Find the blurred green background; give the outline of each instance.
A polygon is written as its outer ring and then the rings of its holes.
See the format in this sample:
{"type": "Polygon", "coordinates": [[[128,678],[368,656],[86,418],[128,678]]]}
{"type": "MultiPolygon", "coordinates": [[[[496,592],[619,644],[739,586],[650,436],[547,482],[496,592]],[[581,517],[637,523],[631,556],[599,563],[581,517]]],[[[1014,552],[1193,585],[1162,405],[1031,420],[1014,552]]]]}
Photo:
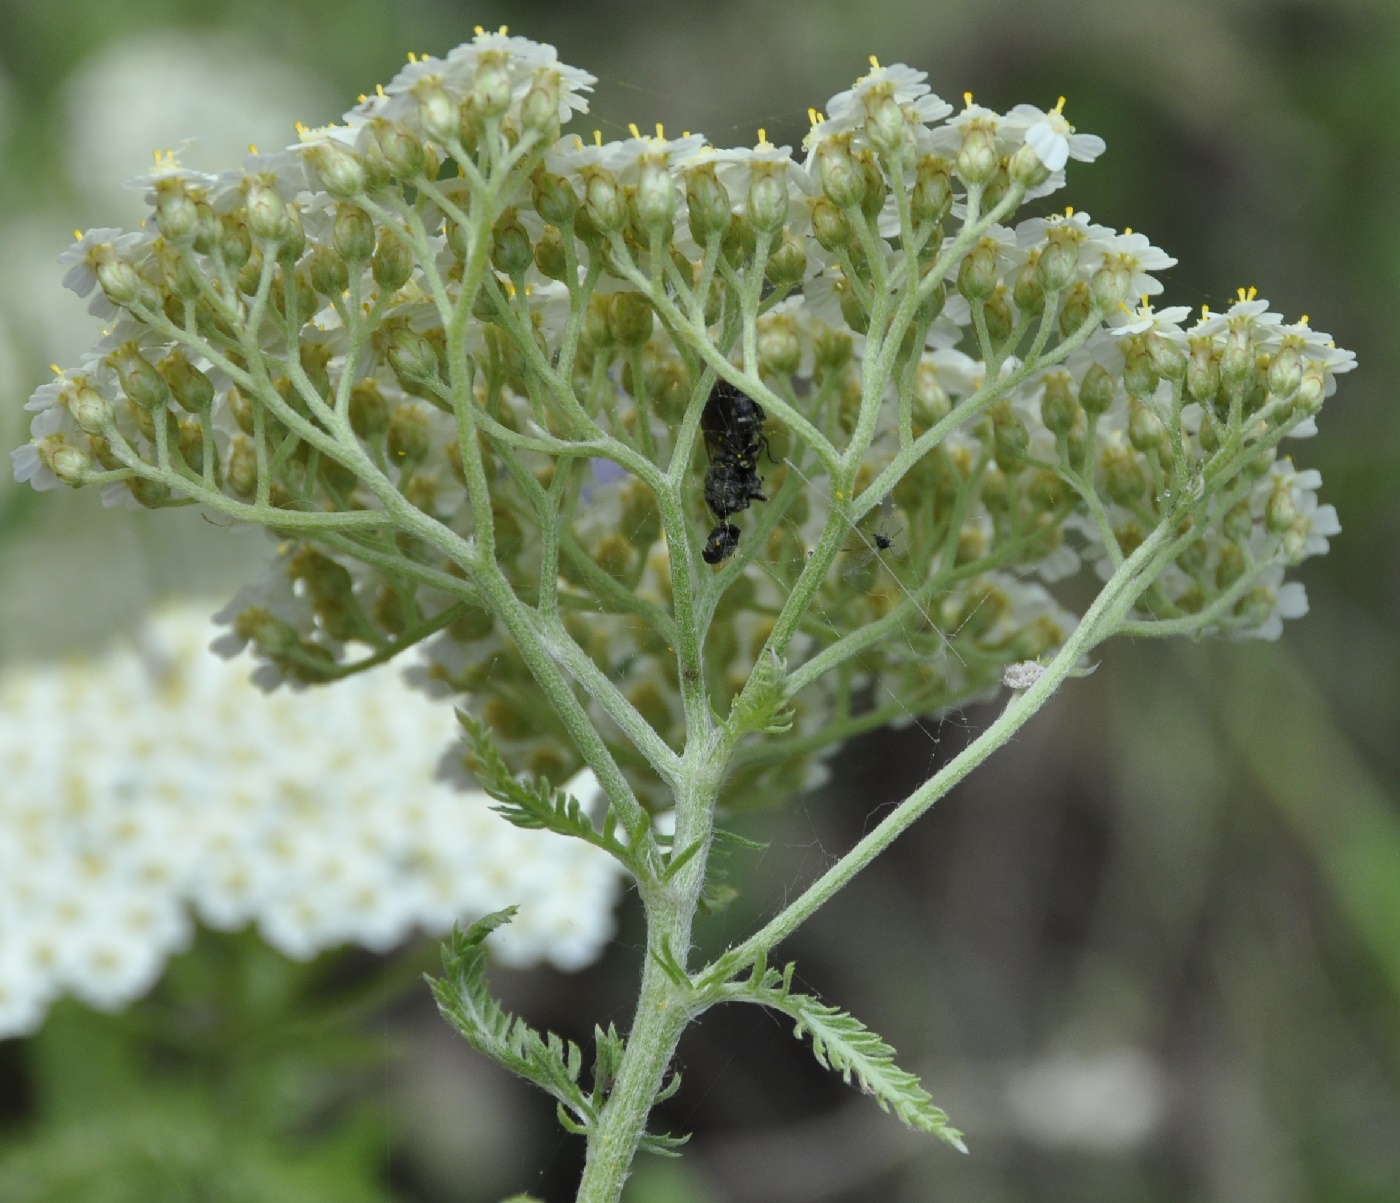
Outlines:
{"type": "MultiPolygon", "coordinates": [[[[718,144],[800,140],[807,112],[864,71],[868,54],[928,69],[934,90],[954,101],[967,89],[995,109],[1068,97],[1066,115],[1110,148],[1056,197],[1109,225],[1141,229],[1182,261],[1165,275],[1167,303],[1226,308],[1237,286],[1253,285],[1291,319],[1303,312],[1361,358],[1296,458],[1321,472],[1344,533],[1302,571],[1313,609],[1276,644],[1110,645],[1095,676],[1071,684],[1013,745],[944,802],[885,861],[790,943],[801,979],[887,1036],[969,1138],[969,1159],[909,1133],[817,1067],[784,1025],[758,1013],[710,1013],[681,1046],[685,1085],[657,1122],[696,1134],[681,1163],[644,1162],[630,1189],[633,1201],[1096,1200],[1400,1200],[1400,489],[1399,339],[1382,327],[1400,311],[1400,5],[1391,0],[1086,2],[713,0],[705,6],[621,0],[468,4],[401,0],[0,0],[0,428],[6,451],[24,436],[20,407],[51,361],[70,362],[92,341],[93,323],[61,289],[55,259],[74,227],[133,223],[140,198],[119,188],[159,148],[205,133],[187,161],[212,170],[238,162],[244,145],[290,142],[292,121],[325,122],[399,67],[407,50],[443,52],[483,23],[549,42],[600,78],[591,122],[616,137],[629,121],[704,131],[718,144]]],[[[0,1043],[0,1178],[15,1199],[381,1199],[476,1203],[525,1189],[551,1200],[571,1197],[582,1142],[557,1134],[549,1105],[472,1057],[434,1016],[424,991],[393,986],[426,963],[421,949],[386,962],[351,955],[299,969],[275,964],[249,941],[209,938],[181,961],[156,1000],[116,1021],[61,1007],[36,1041],[0,1043]],[[194,1013],[211,994],[239,1018],[175,1049],[158,1016],[194,1013]],[[53,1177],[78,1151],[96,1166],[87,1179],[53,1177]]],[[[162,596],[227,597],[264,557],[260,537],[217,530],[191,515],[101,511],[91,495],[35,495],[0,482],[0,661],[98,646],[162,596]]],[[[755,885],[701,936],[717,944],[778,904],[988,719],[977,709],[851,746],[822,794],[744,824],[771,847],[751,858],[755,885]]],[[[640,927],[630,911],[605,961],[581,975],[496,973],[509,1004],[576,1039],[627,1013],[640,927]]]]}

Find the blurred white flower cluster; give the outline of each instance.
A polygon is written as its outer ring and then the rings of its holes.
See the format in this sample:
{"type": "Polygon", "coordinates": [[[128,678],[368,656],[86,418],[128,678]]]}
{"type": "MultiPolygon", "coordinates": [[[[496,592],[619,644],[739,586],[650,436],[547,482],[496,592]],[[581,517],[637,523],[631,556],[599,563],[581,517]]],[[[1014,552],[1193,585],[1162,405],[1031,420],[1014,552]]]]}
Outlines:
{"type": "MultiPolygon", "coordinates": [[[[193,921],[226,930],[253,923],[269,945],[298,960],[349,942],[385,952],[420,930],[438,933],[512,903],[521,906],[515,921],[492,935],[492,950],[506,964],[578,968],[596,959],[610,934],[622,880],[616,861],[594,848],[547,832],[519,830],[492,812],[486,795],[435,779],[433,769],[453,723],[451,711],[402,686],[393,668],[382,668],[316,692],[267,696],[249,684],[245,666],[210,655],[208,609],[185,607],[161,612],[128,645],[93,661],[9,670],[0,680],[0,1038],[32,1032],[55,997],[69,992],[97,1008],[116,1009],[149,990],[169,956],[187,944],[193,921]]],[[[597,783],[585,773],[568,785],[586,807],[594,802],[597,783]]]]}

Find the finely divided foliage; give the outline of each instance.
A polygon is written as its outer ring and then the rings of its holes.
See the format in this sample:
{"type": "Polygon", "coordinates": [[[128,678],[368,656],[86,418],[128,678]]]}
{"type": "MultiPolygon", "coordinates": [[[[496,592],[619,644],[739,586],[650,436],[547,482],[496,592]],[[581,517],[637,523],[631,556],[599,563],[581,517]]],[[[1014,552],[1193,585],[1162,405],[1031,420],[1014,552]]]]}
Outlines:
{"type": "Polygon", "coordinates": [[[912,67],[877,65],[813,116],[803,147],[714,148],[701,135],[561,136],[594,81],[544,46],[500,32],[409,66],[332,125],[218,177],[192,172],[167,155],[142,180],[154,217],[140,231],[90,230],[65,254],[69,282],[108,325],[90,354],[34,394],[32,441],[14,453],[16,475],[38,487],[99,485],[108,504],[188,505],[269,529],[280,543],[269,573],[225,609],[224,652],[251,648],[264,686],[334,681],[422,644],[416,684],[455,699],[469,737],[468,761],[511,822],[579,837],[615,855],[633,873],[651,928],[638,1008],[626,1041],[605,1054],[584,1110],[572,1052],[497,1028],[468,939],[440,996],[475,1043],[509,1058],[552,1090],[590,1145],[580,1199],[616,1199],[686,1023],[736,982],[797,1018],[821,1056],[917,1126],[949,1133],[882,1043],[841,1013],[777,989],[756,966],[798,925],[1033,714],[1091,651],[1113,634],[1275,636],[1307,603],[1285,569],[1326,550],[1337,516],[1279,445],[1305,436],[1353,358],[1302,319],[1288,323],[1247,289],[1224,314],[1153,306],[1171,259],[1140,233],[1107,229],[1072,209],[1019,213],[1105,149],[1054,109],[947,104],[912,67]],[[996,722],[762,929],[706,967],[690,969],[696,909],[723,901],[710,865],[715,814],[790,796],[823,779],[825,760],[850,736],[997,694],[1011,665],[1020,684],[996,722]],[[588,767],[604,799],[590,810],[548,785],[588,767]],[[1100,582],[1094,602],[1075,615],[1051,590],[1076,575],[1100,582]]]}

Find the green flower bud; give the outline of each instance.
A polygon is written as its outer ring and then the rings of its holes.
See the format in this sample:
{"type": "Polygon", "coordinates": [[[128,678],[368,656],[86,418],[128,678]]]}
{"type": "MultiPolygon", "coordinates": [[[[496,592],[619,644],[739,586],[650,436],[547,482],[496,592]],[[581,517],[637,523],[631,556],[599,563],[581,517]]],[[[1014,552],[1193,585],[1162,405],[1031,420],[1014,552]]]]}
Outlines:
{"type": "Polygon", "coordinates": [[[1326,370],[1320,362],[1313,361],[1303,370],[1298,388],[1294,396],[1295,411],[1308,415],[1314,414],[1321,409],[1326,393],[1326,370]]]}
{"type": "Polygon", "coordinates": [[[929,362],[921,362],[915,371],[912,389],[914,432],[917,438],[951,413],[952,403],[950,396],[939,382],[935,366],[929,362]]]}
{"type": "Polygon", "coordinates": [[[1147,491],[1147,476],[1141,461],[1128,447],[1108,445],[1104,449],[1101,458],[1101,464],[1106,491],[1113,501],[1126,506],[1138,505],[1145,499],[1147,491]]]}
{"type": "Polygon", "coordinates": [[[64,441],[59,436],[51,436],[40,443],[40,457],[59,480],[65,485],[75,488],[83,485],[92,466],[91,458],[85,451],[64,441]]]}
{"type": "Polygon", "coordinates": [[[843,331],[818,326],[814,339],[814,358],[819,382],[823,375],[839,372],[849,364],[853,356],[853,344],[850,336],[843,331]]]}
{"type": "Polygon", "coordinates": [[[636,196],[636,205],[639,224],[648,232],[655,228],[669,228],[674,219],[677,201],[675,181],[665,164],[654,159],[648,158],[642,162],[636,196]]]}
{"type": "Polygon", "coordinates": [[[439,366],[436,352],[428,339],[405,325],[399,325],[388,338],[384,357],[401,385],[412,392],[437,379],[439,366]]]}
{"type": "Polygon", "coordinates": [[[307,157],[321,184],[330,195],[340,198],[354,197],[364,192],[366,184],[366,168],[359,155],[349,147],[330,138],[316,143],[307,152],[307,157]]]}
{"type": "Polygon", "coordinates": [[[1087,285],[1081,281],[1076,281],[1068,288],[1061,306],[1059,318],[1059,328],[1062,336],[1068,337],[1090,320],[1094,313],[1093,302],[1087,285]]]}
{"type": "Polygon", "coordinates": [[[868,330],[869,318],[848,280],[840,277],[834,281],[834,289],[838,299],[841,312],[846,323],[855,333],[864,333],[868,330]]]}
{"type": "Polygon", "coordinates": [[[204,373],[193,366],[182,352],[176,351],[163,360],[159,369],[176,402],[189,413],[197,414],[206,412],[212,404],[214,392],[212,383],[204,373]]]}
{"type": "Polygon", "coordinates": [[[371,123],[374,141],[387,167],[394,175],[404,180],[414,180],[423,172],[425,157],[423,144],[414,131],[404,124],[375,118],[371,123]]]}
{"type": "Polygon", "coordinates": [[[1265,523],[1268,530],[1276,534],[1282,534],[1289,530],[1300,517],[1291,490],[1287,485],[1280,483],[1271,492],[1265,505],[1265,523]]]}
{"type": "Polygon", "coordinates": [[[126,481],[127,488],[135,501],[144,508],[160,508],[170,501],[170,488],[163,483],[136,476],[126,481]]]}
{"type": "Polygon", "coordinates": [[[997,172],[999,161],[994,137],[991,131],[980,123],[971,123],[963,130],[963,141],[956,158],[956,167],[959,175],[968,187],[978,187],[988,184],[997,172]]]}
{"type": "Polygon", "coordinates": [[[1009,511],[1011,500],[1010,484],[1006,474],[998,464],[991,464],[983,471],[979,487],[979,497],[987,511],[994,515],[1003,515],[1009,511]]]}
{"type": "Polygon", "coordinates": [[[1127,267],[1120,262],[1106,263],[1093,273],[1090,282],[1091,295],[1095,304],[1104,312],[1114,311],[1127,300],[1129,288],[1131,284],[1131,275],[1127,267]]]}
{"type": "Polygon", "coordinates": [[[752,258],[756,250],[756,236],[753,226],[745,214],[732,214],[721,243],[722,252],[728,261],[737,266],[752,258]]]}
{"type": "Polygon", "coordinates": [[[108,247],[102,247],[94,257],[96,275],[106,297],[116,305],[128,305],[139,299],[144,291],[143,281],[134,266],[119,257],[108,247]]]}
{"type": "Polygon", "coordinates": [[[994,457],[997,464],[1003,471],[1013,472],[1023,466],[1029,450],[1030,438],[1028,429],[1022,419],[1007,406],[993,415],[994,457]]]}
{"type": "Polygon", "coordinates": [[[571,228],[578,205],[578,198],[572,186],[566,178],[547,172],[540,166],[531,177],[533,206],[543,220],[562,231],[571,228]]]}
{"type": "Polygon", "coordinates": [[[1228,511],[1222,519],[1221,528],[1226,537],[1237,543],[1244,543],[1248,541],[1254,529],[1254,517],[1249,499],[1245,499],[1239,502],[1228,511]]]}
{"type": "Polygon", "coordinates": [[[1038,279],[1046,292],[1059,292],[1066,288],[1077,276],[1080,237],[1075,229],[1064,226],[1052,226],[1047,233],[1047,243],[1041,252],[1037,266],[1038,279]]]}
{"type": "Polygon", "coordinates": [[[1024,314],[1037,315],[1043,313],[1045,304],[1045,294],[1039,276],[1037,263],[1033,258],[1020,269],[1013,284],[1012,297],[1018,309],[1024,314]]]}
{"type": "Polygon", "coordinates": [[[837,253],[850,242],[851,236],[850,224],[844,213],[827,196],[821,196],[814,202],[812,209],[813,232],[819,244],[825,249],[833,253],[837,253]]]}
{"type": "Polygon", "coordinates": [[[348,287],[349,280],[348,271],[345,261],[328,246],[316,246],[311,253],[309,265],[310,280],[315,291],[328,298],[339,297],[348,287]]]}
{"type": "Polygon", "coordinates": [[[416,466],[427,456],[431,446],[431,427],[424,406],[420,403],[411,403],[397,407],[390,416],[387,429],[386,448],[392,462],[416,466]]]}
{"type": "Polygon", "coordinates": [[[1269,367],[1268,381],[1270,390],[1279,398],[1288,398],[1298,390],[1303,378],[1303,365],[1300,351],[1296,346],[1286,345],[1274,358],[1269,367]]]}
{"type": "Polygon", "coordinates": [[[196,203],[187,193],[182,182],[177,181],[165,186],[157,185],[156,218],[157,226],[162,236],[174,243],[182,245],[192,240],[199,226],[200,216],[196,203]]]}
{"type": "Polygon", "coordinates": [[[897,158],[911,143],[903,112],[891,92],[882,92],[866,97],[866,110],[865,131],[871,143],[881,154],[891,158],[897,158]]]}
{"type": "Polygon", "coordinates": [[[217,238],[217,253],[221,256],[224,263],[236,271],[248,263],[253,251],[251,237],[244,220],[235,212],[219,219],[217,238]]]}
{"type": "Polygon", "coordinates": [[[887,192],[886,182],[874,155],[868,149],[862,151],[858,158],[858,164],[862,172],[864,183],[864,191],[860,201],[860,208],[867,221],[872,222],[878,217],[883,208],[887,192]]]}
{"type": "Polygon", "coordinates": [[[992,295],[999,281],[998,264],[998,244],[988,239],[983,239],[969,250],[960,265],[957,277],[957,287],[960,293],[970,301],[984,301],[992,295]]]}
{"type": "Polygon", "coordinates": [[[1168,456],[1171,450],[1169,434],[1165,425],[1157,414],[1149,407],[1134,400],[1130,402],[1128,432],[1129,443],[1137,450],[1144,453],[1154,452],[1159,458],[1168,456]]]}
{"type": "Polygon", "coordinates": [[[808,260],[805,248],[785,232],[781,242],[770,254],[765,271],[767,279],[777,288],[787,288],[800,283],[805,277],[808,260]]]}
{"type": "Polygon", "coordinates": [[[915,180],[910,200],[912,217],[916,225],[939,225],[946,219],[951,210],[953,197],[948,161],[937,156],[928,155],[921,158],[916,167],[915,180]]]}
{"type": "Polygon", "coordinates": [[[447,143],[457,136],[459,128],[459,117],[456,104],[438,81],[430,79],[418,80],[413,89],[418,105],[418,121],[427,135],[441,143],[447,143]]]}
{"type": "Polygon", "coordinates": [[[409,280],[413,272],[414,263],[411,251],[401,238],[392,230],[385,228],[380,230],[372,262],[372,277],[384,292],[394,293],[409,280]]]}
{"type": "Polygon", "coordinates": [[[258,475],[256,450],[252,441],[241,433],[231,438],[224,468],[224,480],[237,495],[246,498],[252,497],[256,491],[258,475]]]}
{"type": "Polygon", "coordinates": [[[293,202],[285,207],[286,228],[277,248],[277,257],[280,262],[295,262],[305,250],[306,240],[301,212],[293,202]]]}
{"type": "Polygon", "coordinates": [[[1049,179],[1051,173],[1029,144],[1023,143],[1012,155],[1008,164],[1009,178],[1028,190],[1037,187],[1049,179]]]}
{"type": "Polygon", "coordinates": [[[764,373],[775,376],[788,376],[797,372],[801,358],[801,346],[794,320],[789,315],[771,315],[760,320],[757,335],[757,346],[760,368],[764,373]]]}
{"type": "Polygon", "coordinates": [[[1220,372],[1222,383],[1227,389],[1237,389],[1242,387],[1254,370],[1254,355],[1247,330],[1233,327],[1227,334],[1220,358],[1220,372]]]}
{"type": "Polygon", "coordinates": [[[771,236],[780,231],[787,222],[789,211],[789,199],[786,178],[782,171],[760,170],[761,164],[755,164],[748,196],[748,216],[756,231],[771,236]]]}
{"type": "Polygon", "coordinates": [[[552,226],[547,226],[534,249],[534,262],[540,272],[549,278],[561,281],[565,281],[568,273],[564,242],[558,230],[552,226]]]}
{"type": "Polygon", "coordinates": [[[1187,394],[1194,400],[1203,405],[1213,404],[1220,388],[1220,365],[1209,339],[1192,339],[1186,366],[1185,382],[1187,394]]]}
{"type": "Polygon", "coordinates": [[[1161,380],[1151,357],[1139,342],[1124,340],[1125,368],[1123,378],[1124,386],[1131,397],[1148,398],[1154,394],[1161,380]]]}
{"type": "Polygon", "coordinates": [[[1310,531],[1310,524],[1306,518],[1300,517],[1282,534],[1281,547],[1287,561],[1291,564],[1300,564],[1306,556],[1306,546],[1310,531]]]}
{"type": "Polygon", "coordinates": [[[1277,602],[1277,594],[1273,589],[1265,585],[1256,585],[1245,592],[1234,608],[1234,614],[1251,626],[1258,626],[1266,622],[1272,613],[1277,602]]]}
{"type": "Polygon", "coordinates": [[[274,242],[280,241],[288,232],[288,222],[285,204],[274,187],[255,179],[248,184],[246,204],[246,220],[248,228],[253,237],[263,241],[274,242]]]}
{"type": "Polygon", "coordinates": [[[712,236],[723,233],[728,227],[732,211],[728,191],[716,176],[713,164],[703,164],[687,172],[686,184],[689,228],[693,239],[704,247],[712,236]]]}
{"type": "Polygon", "coordinates": [[[1248,569],[1247,560],[1239,546],[1227,542],[1221,546],[1215,574],[1216,588],[1225,589],[1240,579],[1248,569]]]}
{"type": "Polygon", "coordinates": [[[991,297],[984,304],[984,318],[989,338],[993,345],[999,346],[1008,340],[1014,327],[1014,319],[1008,302],[1005,288],[999,285],[991,297]]]}
{"type": "Polygon", "coordinates": [[[470,98],[479,112],[486,118],[499,116],[507,111],[511,103],[512,89],[508,63],[502,54],[495,52],[486,52],[478,61],[470,92],[470,98]]]}
{"type": "Polygon", "coordinates": [[[1146,348],[1155,370],[1160,377],[1174,381],[1182,380],[1187,369],[1187,358],[1176,344],[1156,331],[1152,331],[1146,338],[1146,348]]]}
{"type": "Polygon", "coordinates": [[[611,295],[607,316],[611,340],[628,347],[639,347],[650,339],[653,328],[653,313],[649,302],[641,294],[628,291],[619,291],[611,295]]]}
{"type": "Polygon", "coordinates": [[[513,278],[524,273],[533,260],[533,248],[527,231],[517,218],[514,210],[507,210],[493,230],[492,262],[497,270],[513,278]]]}
{"type": "Polygon", "coordinates": [[[1177,557],[1177,565],[1190,576],[1197,576],[1204,571],[1207,562],[1209,550],[1207,543],[1202,538],[1197,538],[1187,545],[1177,557]]]}
{"type": "Polygon", "coordinates": [[[110,403],[93,389],[85,384],[79,384],[66,399],[67,408],[77,424],[86,434],[99,435],[113,421],[113,412],[110,403]]]}
{"type": "Polygon", "coordinates": [[[1046,428],[1057,435],[1067,435],[1080,419],[1082,409],[1074,394],[1070,377],[1061,371],[1046,376],[1040,410],[1043,422],[1046,428]]]}
{"type": "Polygon", "coordinates": [[[601,168],[592,168],[587,176],[585,202],[590,218],[599,230],[606,234],[620,232],[627,220],[627,209],[623,193],[611,173],[601,168]]]}
{"type": "Polygon", "coordinates": [[[352,387],[349,400],[349,417],[353,432],[362,439],[374,439],[383,434],[387,428],[389,419],[389,409],[388,404],[374,379],[365,379],[358,382],[352,387]]]}
{"type": "Polygon", "coordinates": [[[179,248],[162,237],[155,240],[152,249],[163,287],[168,294],[184,299],[194,298],[200,291],[199,281],[179,248]]]}
{"type": "Polygon", "coordinates": [[[165,406],[169,395],[166,383],[154,366],[143,357],[135,343],[125,343],[109,356],[108,361],[116,370],[124,392],[128,398],[138,406],[146,410],[153,410],[165,406]]]}
{"type": "Polygon", "coordinates": [[[559,120],[558,115],[560,92],[558,73],[550,70],[542,70],[536,73],[533,83],[522,102],[521,119],[524,130],[535,133],[542,142],[553,142],[558,136],[559,120]]]}
{"type": "Polygon", "coordinates": [[[847,209],[858,205],[865,197],[866,183],[864,171],[852,158],[846,145],[837,139],[825,139],[819,145],[817,151],[818,172],[824,193],[839,209],[847,209]]]}

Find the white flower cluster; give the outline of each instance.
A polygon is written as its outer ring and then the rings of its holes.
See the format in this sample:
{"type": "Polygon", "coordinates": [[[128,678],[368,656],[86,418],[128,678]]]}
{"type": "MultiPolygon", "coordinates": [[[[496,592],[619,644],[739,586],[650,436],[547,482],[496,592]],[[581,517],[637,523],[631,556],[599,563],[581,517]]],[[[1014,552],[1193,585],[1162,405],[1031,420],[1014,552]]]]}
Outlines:
{"type": "MultiPolygon", "coordinates": [[[[590,846],[545,832],[519,830],[492,812],[487,796],[434,779],[433,768],[453,722],[450,710],[402,686],[391,667],[296,697],[265,695],[249,685],[244,668],[208,654],[208,611],[181,607],[153,617],[132,645],[91,662],[10,670],[0,681],[0,1038],[32,1032],[55,997],[68,992],[101,1009],[119,1008],[150,989],[170,955],[187,944],[193,920],[221,930],[255,924],[264,940],[298,960],[349,942],[385,952],[419,930],[438,933],[510,904],[520,904],[516,920],[492,934],[492,950],[508,965],[546,962],[571,970],[596,960],[612,930],[622,877],[613,859],[590,846]]],[[[594,805],[597,783],[585,773],[567,786],[585,806],[594,805]]]]}
{"type": "Polygon", "coordinates": [[[677,671],[676,559],[719,590],[705,619],[704,676],[710,707],[721,715],[741,692],[835,511],[860,513],[784,652],[789,674],[829,652],[842,662],[803,682],[785,736],[739,754],[728,788],[738,800],[811,785],[838,739],[877,723],[942,710],[999,685],[1006,666],[1052,654],[1077,623],[1048,589],[1088,567],[1108,576],[1188,500],[1198,535],[1142,594],[1132,619],[1161,630],[1273,637],[1307,602],[1284,569],[1325,548],[1338,520],[1316,497],[1318,475],[1277,459],[1279,439],[1304,436],[1353,357],[1302,321],[1288,324],[1249,291],[1223,315],[1151,306],[1174,260],[1137,231],[1109,229],[1072,210],[1014,221],[1018,206],[1063,186],[1068,163],[1093,161],[1105,146],[1054,109],[947,104],[912,67],[878,65],[817,113],[802,147],[714,148],[701,135],[559,136],[594,81],[534,41],[482,32],[444,57],[422,56],[332,125],[224,175],[197,175],[171,158],[140,181],[155,215],[140,231],[90,230],[64,255],[68,284],[113,324],[80,365],[34,393],[32,442],[14,452],[15,474],[38,488],[99,482],[109,503],[169,504],[191,499],[277,530],[284,549],[267,577],[227,607],[224,651],[253,645],[262,686],[334,676],[354,645],[382,654],[431,638],[420,680],[454,692],[507,748],[511,765],[559,780],[580,766],[575,744],[540,716],[539,680],[473,574],[480,547],[518,599],[541,598],[583,653],[567,670],[636,795],[655,811],[670,805],[669,787],[616,719],[639,714],[673,750],[687,738],[677,671]],[[762,395],[766,422],[714,472],[715,430],[695,431],[714,372],[728,359],[762,395]],[[692,530],[663,529],[656,490],[676,490],[692,530]],[[845,656],[844,636],[876,622],[884,634],[845,656]],[[876,507],[899,543],[872,525],[876,507]]]}

